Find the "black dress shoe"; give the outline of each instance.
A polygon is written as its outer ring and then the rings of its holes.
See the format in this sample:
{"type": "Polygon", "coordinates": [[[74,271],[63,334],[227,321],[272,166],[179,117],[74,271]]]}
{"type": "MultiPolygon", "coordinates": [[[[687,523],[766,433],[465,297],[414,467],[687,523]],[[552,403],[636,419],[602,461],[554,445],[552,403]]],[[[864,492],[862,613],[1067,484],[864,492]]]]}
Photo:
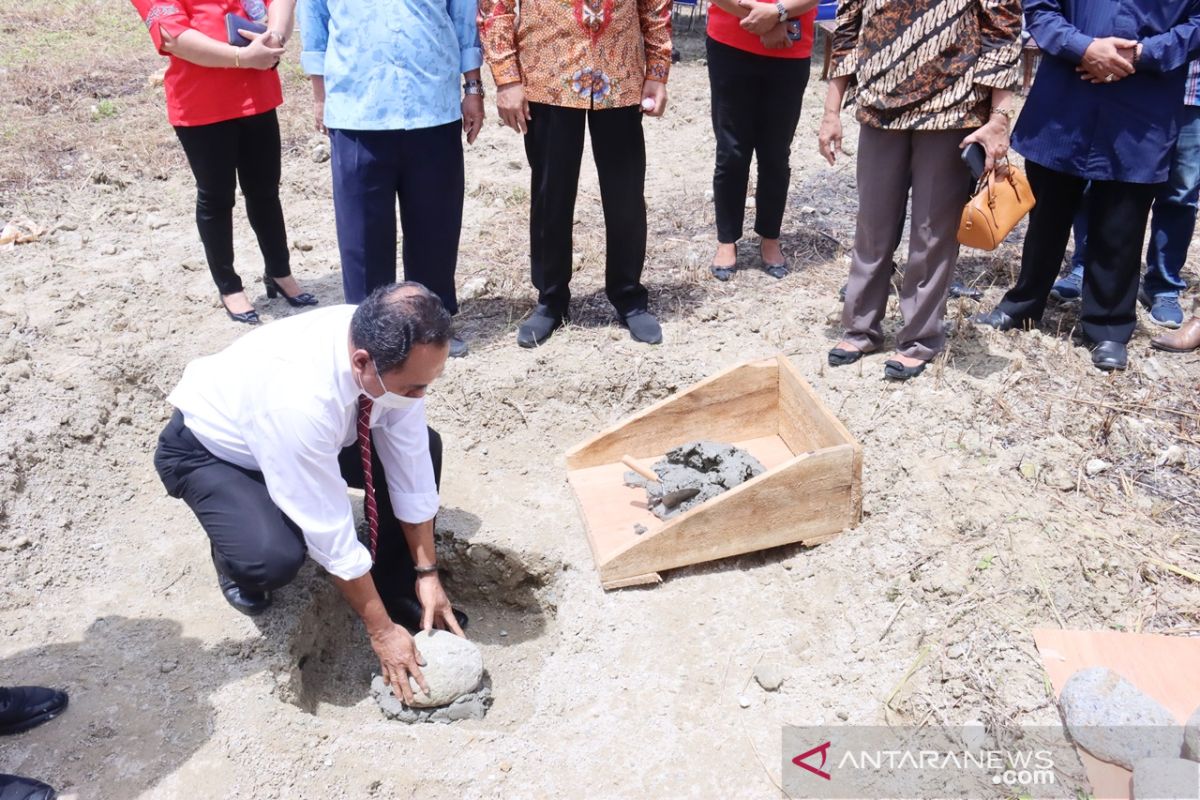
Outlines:
{"type": "Polygon", "coordinates": [[[828,353],[828,361],[829,365],[834,367],[848,365],[855,363],[865,355],[864,351],[852,350],[847,350],[839,348],[832,348],[828,353]]]}
{"type": "Polygon", "coordinates": [[[556,313],[546,306],[539,304],[534,309],[530,316],[519,327],[517,339],[519,346],[526,348],[531,348],[539,346],[552,336],[554,332],[565,323],[565,315],[556,313]]]}
{"type": "Polygon", "coordinates": [[[289,305],[295,307],[313,306],[319,303],[318,299],[310,293],[302,292],[295,296],[288,296],[278,285],[273,277],[269,275],[264,275],[263,281],[268,299],[273,299],[280,295],[282,295],[289,305]]]}
{"type": "Polygon", "coordinates": [[[1016,319],[1006,313],[998,307],[989,312],[977,315],[971,318],[973,322],[978,325],[988,326],[1000,331],[1007,331],[1018,327],[1022,325],[1022,321],[1016,319]]]}
{"type": "Polygon", "coordinates": [[[231,579],[218,572],[218,581],[221,592],[229,604],[238,611],[249,616],[256,616],[267,610],[273,603],[269,592],[251,590],[242,588],[231,579]]]}
{"type": "Polygon", "coordinates": [[[963,298],[977,300],[982,298],[983,294],[982,290],[968,286],[958,281],[953,281],[949,288],[948,293],[951,298],[963,298]]]}
{"type": "Polygon", "coordinates": [[[1097,343],[1092,352],[1092,361],[1094,366],[1100,370],[1107,371],[1123,370],[1127,368],[1128,361],[1126,344],[1120,342],[1112,341],[1103,341],[1097,343]]]}
{"type": "Polygon", "coordinates": [[[914,366],[908,366],[899,361],[891,359],[885,362],[884,374],[886,378],[894,380],[908,380],[919,376],[926,368],[928,362],[922,362],[918,365],[914,366]]]}
{"type": "Polygon", "coordinates": [[[455,334],[451,337],[449,344],[449,352],[448,356],[451,358],[461,358],[467,356],[469,351],[467,343],[459,335],[455,334]]]}
{"type": "MultiPolygon", "coordinates": [[[[422,608],[418,600],[413,597],[403,596],[384,599],[385,608],[394,622],[413,632],[420,630],[423,616],[422,608]]],[[[452,611],[461,629],[466,632],[469,623],[469,619],[466,613],[454,607],[452,611]]]]}
{"type": "Polygon", "coordinates": [[[635,310],[621,316],[620,323],[629,330],[632,338],[636,341],[653,345],[662,343],[662,332],[660,324],[654,315],[648,311],[644,310],[635,310]]]}
{"type": "Polygon", "coordinates": [[[68,706],[68,697],[65,692],[42,687],[23,686],[0,689],[0,735],[16,734],[33,728],[61,714],[68,706]]]}
{"type": "Polygon", "coordinates": [[[781,279],[787,276],[790,271],[786,259],[780,263],[769,263],[763,255],[761,245],[759,251],[764,271],[769,275],[777,279],[781,279]]]}
{"type": "Polygon", "coordinates": [[[219,296],[220,302],[230,319],[236,322],[252,325],[257,325],[261,323],[261,320],[254,309],[246,312],[233,313],[225,304],[223,296],[219,296]]]}
{"type": "Polygon", "coordinates": [[[714,264],[710,264],[710,271],[714,278],[720,281],[725,282],[731,280],[736,271],[736,265],[726,266],[721,266],[714,264]]]}
{"type": "Polygon", "coordinates": [[[0,800],[55,800],[58,796],[55,790],[47,784],[31,779],[14,775],[0,774],[0,800]]]}

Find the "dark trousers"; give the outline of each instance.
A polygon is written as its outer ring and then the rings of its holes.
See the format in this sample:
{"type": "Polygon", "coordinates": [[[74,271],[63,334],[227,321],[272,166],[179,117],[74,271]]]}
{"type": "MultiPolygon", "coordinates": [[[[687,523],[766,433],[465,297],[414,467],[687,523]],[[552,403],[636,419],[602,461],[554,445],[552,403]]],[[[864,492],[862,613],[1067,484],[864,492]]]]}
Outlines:
{"type": "Polygon", "coordinates": [[[531,277],[542,304],[559,314],[567,314],[570,298],[569,282],[572,274],[572,237],[574,213],[586,129],[590,131],[594,161],[597,167],[606,234],[606,295],[621,315],[648,308],[648,293],[640,281],[646,255],[647,221],[644,193],[646,158],[641,109],[637,106],[603,110],[578,109],[530,103],[531,118],[524,143],[531,170],[531,277]]]}
{"type": "MultiPolygon", "coordinates": [[[[218,570],[240,586],[256,590],[273,590],[289,583],[302,566],[306,551],[302,531],[271,501],[262,473],[224,462],[205,449],[186,426],[181,413],[176,411],[159,437],[154,463],[168,494],[188,504],[212,542],[214,562],[218,570]]],[[[374,484],[379,517],[379,532],[375,565],[371,573],[381,596],[390,608],[394,598],[414,595],[415,572],[404,534],[392,508],[383,467],[373,447],[374,484]]],[[[341,450],[338,461],[343,477],[351,487],[363,488],[364,482],[357,442],[341,450]]],[[[429,438],[435,478],[440,486],[442,447],[441,437],[430,428],[429,438]]]]}
{"type": "Polygon", "coordinates": [[[234,267],[232,210],[235,204],[235,191],[240,182],[250,224],[256,235],[268,275],[285,278],[291,274],[286,230],[279,195],[281,172],[280,132],[276,112],[272,110],[266,113],[199,126],[175,128],[195,178],[197,188],[196,221],[210,271],[220,294],[227,295],[243,291],[243,284],[234,267]]]}
{"type": "MultiPolygon", "coordinates": [[[[1106,181],[1090,181],[1087,258],[1084,274],[1080,320],[1083,332],[1092,342],[1111,341],[1128,343],[1135,328],[1140,257],[1151,205],[1160,185],[1106,181]]],[[[1039,321],[1060,268],[1075,215],[1089,181],[1062,173],[1026,160],[1026,171],[1037,203],[1031,214],[1024,244],[1020,274],[1015,285],[1006,294],[998,308],[1020,321],[1039,321]]]]}
{"type": "Polygon", "coordinates": [[[358,304],[377,288],[395,281],[397,238],[396,205],[399,200],[404,280],[420,283],[440,297],[450,314],[458,313],[455,278],[464,202],[464,163],[460,121],[423,129],[375,131],[330,130],[333,197],[346,303],[358,304]]]}
{"type": "Polygon", "coordinates": [[[752,155],[757,155],[757,174],[755,232],[764,238],[777,239],[780,235],[790,180],[790,149],[801,112],[803,97],[809,77],[810,60],[764,56],[736,49],[709,38],[706,43],[711,95],[712,122],[716,141],[716,164],[713,183],[718,241],[725,244],[737,242],[743,235],[746,191],[752,155]]]}

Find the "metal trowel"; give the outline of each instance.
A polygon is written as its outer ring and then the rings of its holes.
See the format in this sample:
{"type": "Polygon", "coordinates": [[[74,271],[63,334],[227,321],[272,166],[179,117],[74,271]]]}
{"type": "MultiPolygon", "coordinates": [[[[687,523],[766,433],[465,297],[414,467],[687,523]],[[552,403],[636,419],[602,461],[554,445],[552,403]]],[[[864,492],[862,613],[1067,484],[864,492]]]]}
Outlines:
{"type": "Polygon", "coordinates": [[[666,509],[672,509],[685,502],[695,497],[700,493],[700,488],[692,487],[666,492],[660,478],[655,472],[640,465],[633,460],[631,456],[625,455],[621,460],[623,464],[642,477],[649,481],[659,484],[660,490],[660,497],[656,498],[666,509]]]}

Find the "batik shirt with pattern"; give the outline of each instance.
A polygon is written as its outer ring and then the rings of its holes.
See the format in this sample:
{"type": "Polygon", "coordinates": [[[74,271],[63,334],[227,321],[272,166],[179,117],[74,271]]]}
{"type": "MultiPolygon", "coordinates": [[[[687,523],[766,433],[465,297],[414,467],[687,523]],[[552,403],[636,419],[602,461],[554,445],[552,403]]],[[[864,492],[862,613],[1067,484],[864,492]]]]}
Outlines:
{"type": "Polygon", "coordinates": [[[522,81],[527,101],[565,107],[599,109],[635,106],[641,103],[644,80],[667,81],[671,63],[671,0],[521,0],[519,20],[516,11],[516,0],[479,0],[479,31],[485,55],[497,86],[522,81]]]}
{"type": "Polygon", "coordinates": [[[991,115],[991,90],[1013,88],[1018,81],[1021,25],[1021,0],[841,0],[833,42],[832,77],[851,77],[858,122],[872,127],[891,130],[950,130],[980,127],[991,115]]]}

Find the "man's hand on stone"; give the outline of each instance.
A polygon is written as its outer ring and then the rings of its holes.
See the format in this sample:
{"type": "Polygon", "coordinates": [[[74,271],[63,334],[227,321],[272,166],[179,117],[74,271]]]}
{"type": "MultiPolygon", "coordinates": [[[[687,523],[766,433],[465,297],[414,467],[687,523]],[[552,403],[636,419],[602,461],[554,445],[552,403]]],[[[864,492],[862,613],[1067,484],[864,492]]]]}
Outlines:
{"type": "Polygon", "coordinates": [[[451,604],[441,584],[438,572],[420,574],[416,581],[416,594],[422,609],[422,630],[429,630],[435,627],[445,629],[465,638],[465,635],[454,616],[451,604]]]}
{"type": "Polygon", "coordinates": [[[416,648],[413,638],[402,626],[392,624],[370,635],[371,645],[379,659],[383,679],[406,704],[411,705],[413,693],[409,680],[410,674],[422,691],[428,693],[428,688],[420,668],[425,662],[416,648]]]}
{"type": "Polygon", "coordinates": [[[1136,71],[1134,65],[1138,45],[1136,41],[1115,37],[1095,38],[1084,53],[1081,64],[1077,69],[1083,79],[1095,83],[1113,83],[1131,75],[1136,71]]]}

